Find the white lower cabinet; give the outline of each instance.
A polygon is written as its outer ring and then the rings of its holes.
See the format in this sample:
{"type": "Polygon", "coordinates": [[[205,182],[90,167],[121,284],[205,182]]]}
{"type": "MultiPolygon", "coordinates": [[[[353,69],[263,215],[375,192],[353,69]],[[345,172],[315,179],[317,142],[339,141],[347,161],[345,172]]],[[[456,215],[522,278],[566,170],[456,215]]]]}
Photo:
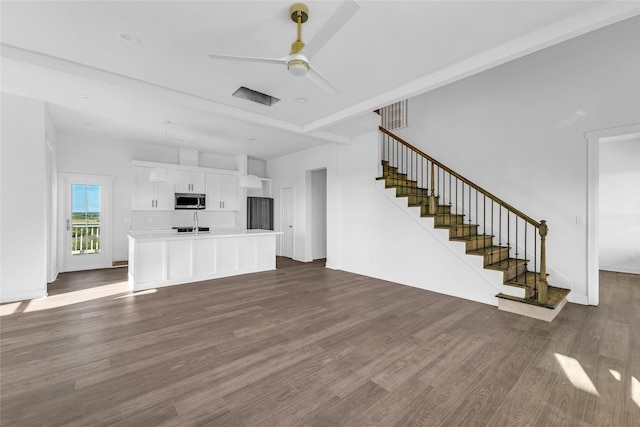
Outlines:
{"type": "Polygon", "coordinates": [[[276,236],[283,233],[273,231],[255,232],[243,230],[235,230],[228,234],[177,235],[173,233],[159,233],[129,232],[129,284],[134,291],[206,280],[242,274],[276,269],[275,258],[276,236]]]}
{"type": "Polygon", "coordinates": [[[191,259],[192,244],[190,240],[173,240],[171,241],[167,241],[167,279],[183,279],[192,276],[191,259]]]}
{"type": "MultiPolygon", "coordinates": [[[[165,269],[165,246],[163,242],[148,241],[150,242],[141,242],[134,247],[135,267],[135,280],[140,284],[162,281],[166,279],[165,269]]],[[[130,260],[132,251],[130,247],[130,260]]],[[[131,275],[131,267],[130,272],[131,275]]]]}

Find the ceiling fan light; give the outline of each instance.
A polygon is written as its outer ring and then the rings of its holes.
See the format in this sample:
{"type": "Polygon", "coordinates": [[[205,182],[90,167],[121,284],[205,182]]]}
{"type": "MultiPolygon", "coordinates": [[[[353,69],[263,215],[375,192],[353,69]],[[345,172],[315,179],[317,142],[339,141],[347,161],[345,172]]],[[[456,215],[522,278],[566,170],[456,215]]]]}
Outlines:
{"type": "Polygon", "coordinates": [[[309,65],[306,61],[299,59],[294,59],[290,61],[289,60],[288,64],[288,69],[291,74],[295,76],[305,76],[309,69],[309,65]]]}

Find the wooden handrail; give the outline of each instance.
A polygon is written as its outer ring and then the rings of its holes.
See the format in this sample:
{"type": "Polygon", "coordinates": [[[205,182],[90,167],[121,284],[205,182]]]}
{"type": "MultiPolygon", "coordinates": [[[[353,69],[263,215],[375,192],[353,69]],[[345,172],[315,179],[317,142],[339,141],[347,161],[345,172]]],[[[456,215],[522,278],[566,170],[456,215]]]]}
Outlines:
{"type": "Polygon", "coordinates": [[[441,163],[404,140],[380,126],[379,125],[379,130],[383,133],[393,138],[400,143],[421,156],[425,157],[434,164],[438,166],[477,191],[483,194],[493,200],[497,203],[520,217],[535,227],[539,229],[542,223],[533,219],[522,212],[481,187],[477,185],[441,163]]]}

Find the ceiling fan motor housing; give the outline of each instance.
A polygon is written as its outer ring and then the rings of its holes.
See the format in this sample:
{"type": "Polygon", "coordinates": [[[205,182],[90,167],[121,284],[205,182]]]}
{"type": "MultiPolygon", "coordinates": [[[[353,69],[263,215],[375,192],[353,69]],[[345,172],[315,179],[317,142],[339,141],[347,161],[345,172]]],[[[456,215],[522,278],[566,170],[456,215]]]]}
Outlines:
{"type": "Polygon", "coordinates": [[[308,13],[309,15],[308,7],[304,4],[300,3],[296,3],[291,6],[290,11],[291,18],[296,24],[298,21],[299,15],[301,19],[301,23],[305,23],[308,19],[308,13]]]}

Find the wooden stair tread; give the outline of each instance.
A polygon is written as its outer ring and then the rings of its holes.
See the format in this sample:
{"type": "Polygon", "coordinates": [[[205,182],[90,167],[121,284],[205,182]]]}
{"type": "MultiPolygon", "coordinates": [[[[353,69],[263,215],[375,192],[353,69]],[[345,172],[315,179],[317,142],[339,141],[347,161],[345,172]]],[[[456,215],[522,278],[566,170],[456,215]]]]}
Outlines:
{"type": "MultiPolygon", "coordinates": [[[[423,217],[462,217],[466,216],[464,214],[446,213],[438,213],[434,214],[426,214],[420,215],[423,217]]],[[[463,224],[459,224],[457,225],[461,225],[463,224]]]]}
{"type": "Polygon", "coordinates": [[[440,225],[435,225],[435,228],[469,228],[478,227],[478,224],[438,224],[440,225]]]}
{"type": "Polygon", "coordinates": [[[493,246],[488,246],[484,248],[471,250],[470,250],[465,253],[472,255],[484,255],[488,253],[493,253],[498,252],[503,250],[507,250],[510,248],[507,246],[501,246],[491,245],[493,246]]]}
{"type": "Polygon", "coordinates": [[[547,304],[539,304],[536,299],[530,298],[521,298],[499,293],[496,297],[510,300],[545,308],[552,309],[556,308],[567,296],[571,291],[568,289],[555,287],[548,284],[547,293],[547,304]]]}
{"type": "Polygon", "coordinates": [[[489,269],[503,271],[508,269],[513,268],[519,265],[527,264],[528,260],[524,259],[508,258],[509,259],[502,260],[485,266],[486,269],[489,269]]]}
{"type": "Polygon", "coordinates": [[[453,241],[457,241],[464,242],[466,241],[481,240],[494,237],[493,235],[483,234],[478,234],[476,235],[466,236],[456,237],[452,237],[448,240],[453,241]]]}
{"type": "MultiPolygon", "coordinates": [[[[532,288],[539,279],[540,281],[540,273],[528,271],[522,274],[521,274],[514,278],[505,282],[504,285],[532,288]]],[[[549,276],[547,273],[547,277],[549,276]]]]}

